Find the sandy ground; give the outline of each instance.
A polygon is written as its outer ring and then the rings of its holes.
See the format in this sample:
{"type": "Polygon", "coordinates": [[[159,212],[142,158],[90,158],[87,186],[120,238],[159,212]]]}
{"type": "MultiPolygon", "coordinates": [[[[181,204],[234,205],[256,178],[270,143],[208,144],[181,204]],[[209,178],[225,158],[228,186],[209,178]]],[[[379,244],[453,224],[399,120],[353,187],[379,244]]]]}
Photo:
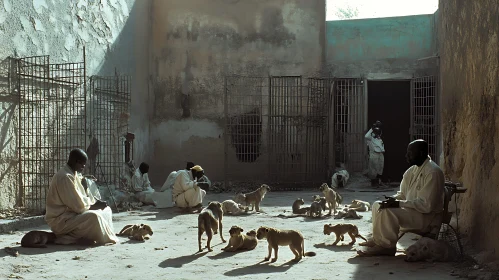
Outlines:
{"type": "MultiPolygon", "coordinates": [[[[334,243],[334,237],[323,235],[323,224],[345,222],[328,217],[321,219],[313,219],[301,217],[291,218],[275,217],[280,214],[291,215],[291,204],[298,197],[304,198],[307,204],[311,204],[311,196],[319,192],[269,192],[262,203],[262,209],[266,213],[256,213],[240,217],[224,216],[224,238],[229,239],[228,229],[233,225],[240,225],[244,230],[256,229],[263,224],[283,229],[299,229],[305,237],[305,251],[316,251],[317,256],[306,257],[297,264],[289,262],[294,256],[288,247],[280,247],[278,260],[274,263],[262,262],[267,253],[267,243],[263,239],[254,250],[236,253],[227,253],[220,250],[226,244],[222,242],[217,234],[212,241],[214,252],[197,253],[197,214],[179,214],[175,208],[157,210],[151,207],[145,207],[140,211],[116,214],[114,225],[115,231],[119,231],[124,225],[132,223],[149,223],[155,232],[151,239],[143,243],[130,241],[125,238],[120,238],[122,244],[89,248],[77,246],[50,245],[45,249],[20,248],[15,242],[20,242],[23,234],[30,230],[48,230],[47,226],[27,229],[0,236],[0,247],[10,246],[18,250],[20,254],[17,258],[6,254],[4,250],[0,250],[0,278],[29,279],[197,279],[213,277],[219,278],[266,279],[287,279],[291,277],[299,279],[456,279],[450,275],[453,268],[451,264],[436,263],[407,263],[403,261],[403,256],[362,258],[356,257],[355,250],[359,245],[348,246],[349,236],[335,247],[324,245],[334,243]]],[[[344,203],[356,198],[372,202],[393,191],[372,193],[343,191],[344,203]]],[[[371,214],[364,211],[362,220],[349,220],[359,227],[361,234],[367,236],[370,232],[371,226],[370,222],[371,214]]],[[[213,200],[221,201],[233,198],[232,194],[214,194],[208,193],[205,204],[213,200]]],[[[413,236],[407,235],[398,243],[401,249],[411,244],[413,236]]]]}

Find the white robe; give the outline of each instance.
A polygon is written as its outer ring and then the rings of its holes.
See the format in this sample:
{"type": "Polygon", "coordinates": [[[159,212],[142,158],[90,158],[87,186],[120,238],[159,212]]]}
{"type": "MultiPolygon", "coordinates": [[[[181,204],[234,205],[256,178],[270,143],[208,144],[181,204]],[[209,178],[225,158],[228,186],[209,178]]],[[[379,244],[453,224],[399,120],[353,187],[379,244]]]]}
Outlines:
{"type": "Polygon", "coordinates": [[[383,175],[384,163],[384,154],[385,150],[383,140],[380,138],[376,138],[372,136],[373,131],[370,129],[365,136],[369,149],[368,177],[371,179],[375,179],[379,175],[383,175]]]}
{"type": "Polygon", "coordinates": [[[205,196],[206,192],[198,187],[196,182],[193,178],[191,172],[186,170],[178,170],[177,174],[173,188],[173,196],[175,203],[177,207],[192,207],[197,205],[201,203],[205,196]]]}
{"type": "Polygon", "coordinates": [[[90,206],[96,201],[91,192],[85,190],[81,183],[82,176],[78,173],[72,171],[68,165],[65,165],[54,175],[50,183],[49,190],[47,195],[45,220],[57,237],[56,244],[74,244],[78,239],[83,238],[95,241],[99,244],[118,243],[119,241],[114,232],[112,221],[112,211],[108,206],[103,210],[89,210],[90,206]]]}
{"type": "Polygon", "coordinates": [[[153,198],[154,194],[154,190],[151,186],[151,184],[147,173],[143,175],[140,171],[140,169],[136,169],[134,174],[132,178],[132,187],[135,192],[135,197],[140,201],[143,203],[148,204],[154,204],[153,198]]]}
{"type": "Polygon", "coordinates": [[[373,236],[373,241],[378,245],[387,248],[392,248],[396,246],[400,229],[409,230],[415,230],[427,232],[440,229],[441,216],[443,211],[444,199],[444,186],[445,180],[444,175],[439,166],[428,157],[421,167],[415,165],[411,167],[404,173],[400,189],[394,197],[400,201],[400,208],[389,208],[383,209],[378,213],[381,201],[374,202],[372,208],[373,236]]]}

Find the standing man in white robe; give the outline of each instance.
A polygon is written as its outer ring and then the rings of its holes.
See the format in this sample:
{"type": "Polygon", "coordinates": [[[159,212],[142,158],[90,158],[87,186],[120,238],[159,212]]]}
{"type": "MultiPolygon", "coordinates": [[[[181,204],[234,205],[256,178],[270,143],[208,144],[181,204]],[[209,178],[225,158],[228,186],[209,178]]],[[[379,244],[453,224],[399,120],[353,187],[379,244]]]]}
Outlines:
{"type": "Polygon", "coordinates": [[[173,188],[173,198],[177,207],[184,208],[188,210],[191,208],[200,209],[202,206],[202,201],[206,195],[206,191],[200,187],[206,188],[207,182],[198,182],[198,180],[202,178],[204,174],[204,171],[201,166],[197,165],[188,170],[178,170],[177,175],[173,188]]]}
{"type": "Polygon", "coordinates": [[[132,178],[132,187],[135,193],[135,197],[141,202],[145,204],[150,204],[154,205],[153,196],[154,190],[151,186],[150,181],[148,177],[149,165],[143,161],[139,166],[139,168],[135,170],[135,172],[132,178]]]}
{"type": "Polygon", "coordinates": [[[45,220],[57,237],[56,244],[73,244],[77,243],[82,244],[117,244],[119,241],[114,232],[112,221],[112,211],[105,202],[97,200],[94,196],[89,193],[86,180],[81,174],[85,167],[88,158],[85,152],[80,149],[75,149],[70,152],[68,163],[58,171],[51,180],[47,196],[45,220]]]}
{"type": "Polygon", "coordinates": [[[371,179],[371,185],[376,186],[380,185],[380,181],[383,173],[384,165],[384,154],[385,150],[383,141],[381,138],[381,122],[377,121],[370,130],[366,133],[365,138],[367,142],[369,152],[368,175],[369,179],[371,179]]]}
{"type": "Polygon", "coordinates": [[[406,229],[417,230],[421,232],[431,232],[433,227],[440,227],[441,217],[443,211],[444,201],[444,187],[445,181],[444,174],[440,167],[428,157],[428,143],[423,140],[415,140],[409,144],[407,151],[406,158],[411,167],[404,173],[400,188],[396,195],[382,202],[378,201],[374,202],[372,208],[373,238],[367,242],[359,244],[371,247],[364,251],[357,251],[361,255],[385,255],[394,256],[396,252],[396,246],[400,229],[406,229]]]}

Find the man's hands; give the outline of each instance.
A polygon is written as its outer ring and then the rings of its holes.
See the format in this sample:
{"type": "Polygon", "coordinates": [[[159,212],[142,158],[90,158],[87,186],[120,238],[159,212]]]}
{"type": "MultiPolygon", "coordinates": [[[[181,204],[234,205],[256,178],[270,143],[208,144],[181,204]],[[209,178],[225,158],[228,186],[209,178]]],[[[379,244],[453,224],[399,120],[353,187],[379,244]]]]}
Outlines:
{"type": "Polygon", "coordinates": [[[91,210],[101,210],[105,209],[108,205],[107,206],[107,202],[103,201],[97,200],[97,202],[88,209],[91,210]]]}
{"type": "Polygon", "coordinates": [[[381,202],[380,207],[379,209],[392,208],[400,208],[399,201],[392,197],[387,197],[385,194],[385,200],[381,202]]]}
{"type": "Polygon", "coordinates": [[[206,191],[208,191],[209,187],[209,183],[207,182],[197,182],[197,186],[202,189],[206,191]]]}

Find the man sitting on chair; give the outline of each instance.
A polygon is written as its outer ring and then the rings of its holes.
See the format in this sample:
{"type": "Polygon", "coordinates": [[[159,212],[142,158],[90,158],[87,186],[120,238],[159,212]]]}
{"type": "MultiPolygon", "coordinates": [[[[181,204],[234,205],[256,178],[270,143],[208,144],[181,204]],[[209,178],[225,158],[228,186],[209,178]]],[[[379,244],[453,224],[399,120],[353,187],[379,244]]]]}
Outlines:
{"type": "Polygon", "coordinates": [[[443,172],[437,164],[431,160],[428,154],[428,143],[422,139],[411,142],[408,146],[406,157],[408,163],[412,165],[404,174],[400,187],[400,191],[395,195],[382,202],[378,201],[374,202],[372,208],[373,238],[367,242],[359,244],[370,247],[366,250],[357,252],[362,256],[385,255],[394,256],[396,252],[396,246],[400,229],[416,230],[422,232],[430,231],[430,226],[440,221],[444,205],[444,186],[445,180],[443,172]]]}

